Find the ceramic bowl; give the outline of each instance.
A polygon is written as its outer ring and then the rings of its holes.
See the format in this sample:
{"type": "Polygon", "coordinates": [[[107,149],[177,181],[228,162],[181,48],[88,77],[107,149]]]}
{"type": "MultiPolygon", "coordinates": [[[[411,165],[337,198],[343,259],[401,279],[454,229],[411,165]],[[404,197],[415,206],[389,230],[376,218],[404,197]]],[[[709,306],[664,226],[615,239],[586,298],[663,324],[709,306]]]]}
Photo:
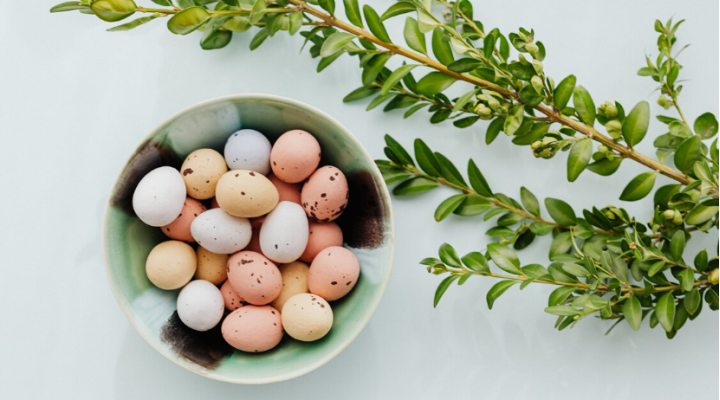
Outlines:
{"type": "Polygon", "coordinates": [[[381,176],[372,159],[354,135],[337,121],[321,111],[296,101],[275,96],[248,94],[224,97],[204,102],[180,112],[163,123],[147,136],[127,161],[114,185],[107,205],[103,227],[103,242],[106,271],[110,286],[123,312],[140,335],[158,352],[175,363],[193,372],[212,379],[243,384],[262,384],[290,379],[312,371],[332,359],[352,342],[366,325],[378,307],[390,277],[393,253],[393,225],[390,198],[381,176]],[[353,291],[342,299],[332,303],[335,321],[330,333],[319,341],[307,343],[294,340],[286,335],[281,344],[266,353],[249,354],[235,350],[223,341],[219,327],[203,333],[190,330],[179,321],[176,312],[177,291],[165,291],[152,286],[145,273],[145,261],[151,249],[158,243],[167,239],[160,230],[143,224],[133,213],[131,205],[132,194],[140,179],[149,171],[163,165],[179,168],[183,159],[192,151],[202,148],[211,148],[222,152],[226,140],[233,132],[243,128],[256,129],[273,141],[289,129],[302,129],[314,134],[322,148],[322,165],[332,164],[342,170],[348,179],[350,190],[350,201],[345,212],[337,221],[345,235],[345,244],[357,257],[361,265],[361,276],[353,291]]]}

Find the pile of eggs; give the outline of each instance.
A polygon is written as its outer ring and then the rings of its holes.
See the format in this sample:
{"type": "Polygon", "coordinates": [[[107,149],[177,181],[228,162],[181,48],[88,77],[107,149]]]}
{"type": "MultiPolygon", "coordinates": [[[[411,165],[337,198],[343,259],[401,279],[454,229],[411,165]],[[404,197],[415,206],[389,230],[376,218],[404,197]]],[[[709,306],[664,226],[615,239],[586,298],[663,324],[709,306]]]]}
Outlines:
{"type": "Polygon", "coordinates": [[[185,159],[180,170],[165,165],[153,170],[143,177],[133,195],[133,210],[145,224],[159,228],[170,239],[153,247],[146,261],[146,272],[150,281],[161,290],[181,289],[177,299],[178,317],[188,328],[206,332],[221,323],[222,336],[233,348],[248,352],[264,352],[278,345],[285,333],[299,341],[313,341],[324,337],[333,326],[333,310],[328,302],[340,299],[351,291],[359,278],[360,264],[352,252],[343,247],[343,233],[334,220],[344,212],[349,198],[348,183],[343,173],[333,165],[320,167],[321,149],[319,143],[310,133],[300,130],[287,131],[272,145],[264,135],[254,130],[244,129],[230,135],[222,154],[212,149],[197,149],[185,159]]]}

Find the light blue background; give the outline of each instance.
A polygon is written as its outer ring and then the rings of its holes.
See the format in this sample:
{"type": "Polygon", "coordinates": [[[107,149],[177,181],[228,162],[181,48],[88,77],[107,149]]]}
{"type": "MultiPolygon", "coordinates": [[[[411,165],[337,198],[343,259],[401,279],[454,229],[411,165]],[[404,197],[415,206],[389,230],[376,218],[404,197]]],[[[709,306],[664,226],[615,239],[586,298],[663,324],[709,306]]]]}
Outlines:
{"type": "MultiPolygon", "coordinates": [[[[269,93],[297,99],[328,112],[355,133],[373,156],[382,157],[382,135],[389,132],[408,147],[417,136],[461,165],[473,156],[495,190],[516,197],[522,184],[541,198],[552,196],[570,200],[575,210],[614,203],[629,177],[645,170],[638,164],[626,161],[613,179],[585,173],[573,185],[565,181],[565,153],[550,161],[533,159],[528,149],[514,146],[502,136],[489,148],[484,143],[485,123],[461,131],[447,123],[429,125],[425,111],[403,121],[400,112],[363,111],[368,102],[342,104],[344,95],[359,86],[360,73],[354,58],[343,57],[321,74],[314,73],[318,61],[298,52],[302,38],[279,35],[254,52],[247,51],[250,34],[237,35],[227,49],[207,53],[198,47],[200,33],[184,37],[171,35],[160,20],[127,33],[105,33],[108,25],[86,14],[48,14],[54,1],[4,1],[0,18],[0,249],[3,256],[0,298],[0,397],[7,399],[265,398],[357,399],[440,398],[507,398],[718,399],[718,314],[707,309],[669,342],[660,328],[632,332],[625,323],[604,337],[609,324],[591,319],[560,333],[552,329],[555,319],[542,311],[552,288],[533,284],[521,292],[513,288],[488,312],[484,297],[493,280],[473,277],[461,289],[453,285],[435,310],[431,300],[439,278],[427,274],[417,262],[448,240],[462,253],[483,249],[489,241],[483,232],[493,225],[478,218],[451,217],[439,224],[432,219],[435,206],[452,192],[444,189],[411,198],[393,198],[396,218],[396,261],[385,299],[367,328],[349,348],[321,369],[292,381],[258,387],[238,386],[204,379],[172,364],[151,349],[129,325],[111,295],[102,267],[100,229],[103,208],[112,183],[129,153],[150,130],[173,113],[203,100],[234,93],[269,93]]],[[[641,100],[651,101],[653,114],[663,111],[655,103],[654,83],[635,74],[644,64],[644,53],[656,55],[654,18],[688,19],[679,32],[680,44],[693,43],[683,54],[685,87],[680,100],[689,119],[707,111],[718,112],[718,1],[520,1],[508,2],[475,1],[477,19],[504,32],[532,26],[547,48],[546,71],[558,81],[573,72],[598,102],[617,99],[628,107],[641,100]]],[[[546,262],[547,236],[519,255],[524,262],[546,262]]],[[[707,246],[715,256],[717,229],[709,235],[695,235],[686,255],[707,246]]],[[[650,217],[648,201],[621,204],[643,222],[650,217]]],[[[392,38],[402,43],[402,17],[387,25],[392,38]]],[[[392,3],[388,0],[365,1],[381,11],[392,3]]],[[[661,124],[653,120],[650,137],[665,133],[661,124]]],[[[637,148],[648,155],[654,152],[649,138],[637,148]]]]}

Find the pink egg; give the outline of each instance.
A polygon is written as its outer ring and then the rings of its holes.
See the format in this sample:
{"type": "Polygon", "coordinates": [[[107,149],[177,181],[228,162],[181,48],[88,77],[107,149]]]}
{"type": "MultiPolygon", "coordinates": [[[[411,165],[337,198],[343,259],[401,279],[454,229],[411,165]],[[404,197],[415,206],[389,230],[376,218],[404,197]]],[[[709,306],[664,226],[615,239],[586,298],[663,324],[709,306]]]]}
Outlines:
{"type": "Polygon", "coordinates": [[[165,235],[172,239],[188,242],[195,242],[195,240],[191,234],[190,227],[194,219],[208,209],[205,206],[197,200],[189,197],[186,197],[182,210],[178,217],[171,223],[162,227],[162,230],[165,235]]]}
{"type": "Polygon", "coordinates": [[[288,183],[297,183],[303,181],[312,174],[319,164],[321,156],[321,151],[320,146],[316,139],[309,133],[301,130],[291,130],[279,137],[273,146],[270,155],[271,167],[275,176],[281,180],[288,183]]]}
{"type": "Polygon", "coordinates": [[[235,291],[230,284],[229,280],[226,280],[221,287],[220,290],[224,300],[225,308],[230,311],[233,311],[243,306],[244,300],[235,291]]]}
{"type": "Polygon", "coordinates": [[[339,217],[346,208],[349,197],[348,183],[344,175],[338,168],[331,166],[326,166],[319,169],[313,173],[303,187],[301,196],[302,200],[302,205],[309,217],[313,220],[320,222],[327,222],[332,221],[339,217]]]}
{"type": "Polygon", "coordinates": [[[282,277],[280,272],[273,262],[262,255],[258,253],[250,251],[241,251],[231,256],[228,261],[228,280],[233,289],[248,303],[255,305],[263,305],[272,302],[280,293],[282,289],[282,277]]]}
{"type": "Polygon", "coordinates": [[[210,206],[209,208],[211,209],[220,208],[220,207],[215,196],[211,200],[210,206]]]}
{"type": "Polygon", "coordinates": [[[350,250],[337,246],[323,249],[314,259],[309,270],[308,281],[308,287],[310,292],[323,298],[328,301],[333,301],[341,298],[351,291],[359,279],[360,268],[358,260],[350,250]]]}
{"type": "Polygon", "coordinates": [[[301,204],[301,193],[302,185],[299,183],[288,183],[284,182],[271,173],[267,178],[271,181],[278,191],[279,195],[279,202],[286,201],[295,202],[293,203],[301,204]]]}
{"type": "Polygon", "coordinates": [[[259,237],[262,224],[265,220],[265,216],[261,216],[263,217],[251,218],[250,221],[252,230],[252,234],[251,239],[249,243],[244,250],[249,251],[255,252],[264,255],[261,250],[259,237]]]}
{"type": "Polygon", "coordinates": [[[240,308],[234,311],[227,316],[223,322],[221,330],[223,337],[230,345],[239,350],[247,352],[263,352],[271,349],[278,345],[282,339],[283,332],[280,312],[270,306],[259,306],[249,305],[240,308]]]}
{"type": "Polygon", "coordinates": [[[304,252],[300,257],[300,260],[311,263],[318,253],[323,249],[334,246],[342,246],[343,242],[343,233],[337,224],[333,222],[321,223],[319,222],[309,221],[309,237],[307,245],[304,252]]]}

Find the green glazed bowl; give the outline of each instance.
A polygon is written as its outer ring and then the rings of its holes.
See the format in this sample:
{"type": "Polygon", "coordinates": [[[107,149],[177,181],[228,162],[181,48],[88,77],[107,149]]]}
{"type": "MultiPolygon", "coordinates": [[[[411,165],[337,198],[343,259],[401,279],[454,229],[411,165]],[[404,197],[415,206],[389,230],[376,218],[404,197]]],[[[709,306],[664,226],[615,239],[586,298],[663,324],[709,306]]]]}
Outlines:
{"type": "Polygon", "coordinates": [[[103,243],[106,271],[110,286],[123,312],[141,336],[158,352],[175,363],[202,376],[231,383],[258,384],[282,381],[308,373],[329,361],[350,344],[367,324],[380,303],[390,277],[393,253],[393,225],[390,199],[380,173],[370,156],[356,138],[337,121],[321,111],[296,101],[271,95],[246,94],[218,98],[190,107],[167,120],[148,135],[128,160],[115,183],[107,205],[103,227],[103,243]],[[290,129],[304,129],[316,137],[322,148],[322,165],[332,164],[343,171],[349,182],[350,198],[347,209],[337,221],[344,233],[345,244],[357,257],[361,266],[360,279],[352,292],[339,301],[333,302],[334,324],[328,335],[319,341],[307,343],[294,340],[286,336],[276,348],[265,353],[249,354],[232,349],[221,337],[219,326],[208,332],[195,332],[184,326],[175,313],[178,291],[162,291],[151,284],[145,275],[145,261],[151,249],[161,241],[168,240],[159,229],[144,225],[131,210],[132,194],[140,179],[149,171],[163,165],[179,168],[183,159],[195,149],[212,148],[222,153],[226,139],[237,130],[243,128],[256,129],[273,141],[290,129]]]}

